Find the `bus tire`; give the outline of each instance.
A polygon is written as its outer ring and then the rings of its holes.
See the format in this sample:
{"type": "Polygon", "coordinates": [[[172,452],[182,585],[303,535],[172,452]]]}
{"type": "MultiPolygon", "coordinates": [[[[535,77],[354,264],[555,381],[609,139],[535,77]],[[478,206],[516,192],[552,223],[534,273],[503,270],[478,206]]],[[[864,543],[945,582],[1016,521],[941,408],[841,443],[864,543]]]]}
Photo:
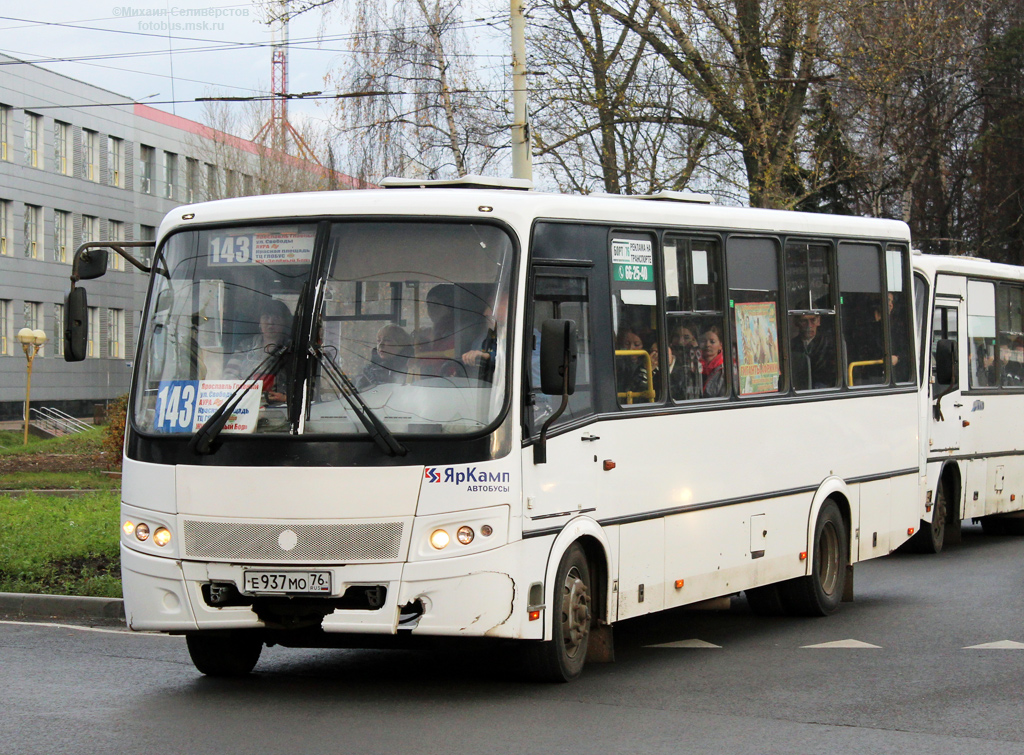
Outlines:
{"type": "Polygon", "coordinates": [[[205,675],[215,677],[238,677],[246,675],[252,671],[259,659],[264,644],[260,638],[249,633],[227,633],[223,634],[189,633],[186,637],[187,647],[192,661],[197,670],[205,675]]]}
{"type": "Polygon", "coordinates": [[[744,591],[748,605],[753,613],[760,616],[778,616],[786,613],[780,591],[780,585],[776,583],[756,588],[752,588],[744,591]]]}
{"type": "Polygon", "coordinates": [[[779,584],[779,589],[782,602],[787,612],[793,615],[814,616],[824,616],[835,612],[841,603],[845,587],[847,573],[849,540],[845,523],[835,502],[827,499],[819,512],[814,532],[811,574],[779,584]]]}
{"type": "Polygon", "coordinates": [[[545,642],[530,642],[526,649],[526,667],[532,679],[549,682],[569,682],[579,677],[585,663],[592,619],[592,595],[589,565],[582,547],[575,542],[563,555],[556,574],[555,588],[549,613],[552,623],[552,640],[545,642]]]}
{"type": "Polygon", "coordinates": [[[946,485],[941,480],[936,492],[936,498],[932,514],[932,519],[930,523],[922,521],[920,529],[911,539],[911,547],[917,553],[937,554],[941,552],[946,536],[946,529],[949,516],[946,491],[946,485]]]}

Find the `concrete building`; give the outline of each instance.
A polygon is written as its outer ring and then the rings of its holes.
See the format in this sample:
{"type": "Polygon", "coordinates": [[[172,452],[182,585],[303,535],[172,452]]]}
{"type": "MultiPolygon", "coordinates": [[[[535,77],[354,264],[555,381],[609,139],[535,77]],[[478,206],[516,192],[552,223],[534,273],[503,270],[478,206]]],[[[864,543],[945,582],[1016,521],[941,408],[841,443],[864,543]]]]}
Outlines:
{"type": "Polygon", "coordinates": [[[302,188],[351,188],[355,179],[270,151],[262,146],[135,102],[129,98],[0,54],[0,420],[21,418],[24,408],[26,361],[16,334],[22,327],[42,328],[50,339],[33,363],[32,406],[55,407],[77,416],[91,416],[96,405],[128,391],[141,313],[145,301],[147,277],[114,255],[108,275],[89,283],[89,358],[80,363],[66,363],[63,358],[64,297],[68,288],[73,252],[82,242],[93,240],[143,240],[153,238],[164,215],[178,205],[206,199],[294,189],[296,173],[309,179],[302,188]],[[284,170],[267,170],[270,163],[284,170]]]}

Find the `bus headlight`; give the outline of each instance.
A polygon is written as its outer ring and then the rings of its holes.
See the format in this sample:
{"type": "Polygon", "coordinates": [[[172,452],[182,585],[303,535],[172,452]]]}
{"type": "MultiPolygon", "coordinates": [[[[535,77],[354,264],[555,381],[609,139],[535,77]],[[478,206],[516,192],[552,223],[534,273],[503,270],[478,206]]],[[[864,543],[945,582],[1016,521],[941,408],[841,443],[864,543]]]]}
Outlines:
{"type": "Polygon", "coordinates": [[[136,538],[140,541],[145,541],[149,538],[150,534],[150,530],[149,526],[144,523],[139,523],[135,528],[135,534],[136,538]]]}
{"type": "Polygon", "coordinates": [[[124,533],[129,536],[133,534],[135,530],[135,525],[131,520],[126,520],[122,526],[124,533]]]}
{"type": "Polygon", "coordinates": [[[443,549],[450,543],[450,537],[444,529],[439,529],[432,532],[429,539],[431,546],[438,551],[443,549]]]}
{"type": "Polygon", "coordinates": [[[153,541],[157,546],[164,547],[171,541],[171,533],[166,527],[160,527],[153,533],[153,541]]]}
{"type": "Polygon", "coordinates": [[[468,545],[472,542],[475,536],[474,530],[468,526],[463,526],[458,529],[456,537],[461,544],[468,545]]]}

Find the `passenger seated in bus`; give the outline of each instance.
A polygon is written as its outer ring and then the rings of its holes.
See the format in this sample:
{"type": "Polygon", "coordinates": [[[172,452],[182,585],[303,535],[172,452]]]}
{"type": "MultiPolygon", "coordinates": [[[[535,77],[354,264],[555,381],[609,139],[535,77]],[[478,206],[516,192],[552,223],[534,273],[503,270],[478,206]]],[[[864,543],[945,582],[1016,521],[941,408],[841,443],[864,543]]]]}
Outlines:
{"type": "MultiPolygon", "coordinates": [[[[648,400],[643,394],[649,390],[649,384],[647,362],[642,354],[616,354],[615,361],[617,391],[620,395],[620,399],[627,403],[639,403],[648,400]],[[621,394],[632,394],[622,398],[621,394]]],[[[641,337],[633,330],[628,328],[620,331],[616,340],[616,352],[624,351],[641,352],[645,351],[641,337]]]]}
{"type": "Polygon", "coordinates": [[[426,309],[432,325],[417,330],[415,336],[413,345],[417,356],[439,356],[454,357],[455,335],[454,286],[449,284],[439,284],[430,289],[426,296],[426,309]]]}
{"type": "Polygon", "coordinates": [[[793,325],[797,334],[791,341],[793,383],[796,390],[802,390],[833,387],[836,385],[836,352],[834,340],[826,329],[821,327],[821,316],[808,314],[793,316],[793,325]]]}
{"type": "Polygon", "coordinates": [[[357,382],[357,386],[360,390],[385,383],[400,383],[405,381],[408,373],[408,363],[413,354],[410,336],[400,325],[390,324],[381,328],[377,334],[377,345],[371,352],[370,361],[357,382]]]}
{"type": "Polygon", "coordinates": [[[698,328],[693,323],[685,322],[676,325],[672,330],[670,341],[673,365],[669,373],[671,397],[676,400],[689,400],[698,399],[702,397],[703,378],[701,374],[698,328]]]}
{"type": "Polygon", "coordinates": [[[724,360],[722,331],[719,326],[713,324],[704,331],[700,338],[700,344],[702,363],[702,375],[703,379],[702,396],[707,397],[725,396],[724,360]]]}
{"type": "MultiPolygon", "coordinates": [[[[258,319],[260,333],[243,342],[226,364],[224,370],[224,378],[244,379],[279,346],[287,342],[292,320],[292,314],[284,302],[274,299],[269,299],[261,306],[258,319]]],[[[282,403],[286,401],[287,381],[283,365],[277,373],[253,376],[262,380],[263,397],[267,403],[282,403]]]]}
{"type": "Polygon", "coordinates": [[[1024,382],[1024,349],[1020,336],[1012,342],[1004,337],[1000,350],[1000,361],[1003,386],[1021,386],[1024,382]]]}

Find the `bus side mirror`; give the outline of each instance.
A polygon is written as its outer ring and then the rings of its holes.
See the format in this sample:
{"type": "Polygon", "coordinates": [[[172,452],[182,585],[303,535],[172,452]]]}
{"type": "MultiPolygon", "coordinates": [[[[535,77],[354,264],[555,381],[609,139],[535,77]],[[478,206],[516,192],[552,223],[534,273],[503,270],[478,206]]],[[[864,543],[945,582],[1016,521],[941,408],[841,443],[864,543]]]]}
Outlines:
{"type": "Polygon", "coordinates": [[[80,287],[73,287],[65,297],[65,329],[63,334],[65,346],[64,354],[66,362],[82,361],[87,357],[88,337],[88,314],[87,297],[85,289],[80,287]]]}
{"type": "Polygon", "coordinates": [[[936,342],[935,359],[935,383],[944,386],[952,386],[957,382],[956,373],[956,342],[950,339],[941,339],[936,342]]]}
{"type": "Polygon", "coordinates": [[[87,248],[78,250],[73,260],[72,275],[74,280],[91,280],[102,276],[107,272],[108,250],[100,248],[87,248]]]}
{"type": "Polygon", "coordinates": [[[576,369],[578,354],[578,344],[576,324],[573,320],[551,319],[543,321],[541,331],[540,364],[541,392],[548,395],[572,395],[575,389],[576,369]]]}

